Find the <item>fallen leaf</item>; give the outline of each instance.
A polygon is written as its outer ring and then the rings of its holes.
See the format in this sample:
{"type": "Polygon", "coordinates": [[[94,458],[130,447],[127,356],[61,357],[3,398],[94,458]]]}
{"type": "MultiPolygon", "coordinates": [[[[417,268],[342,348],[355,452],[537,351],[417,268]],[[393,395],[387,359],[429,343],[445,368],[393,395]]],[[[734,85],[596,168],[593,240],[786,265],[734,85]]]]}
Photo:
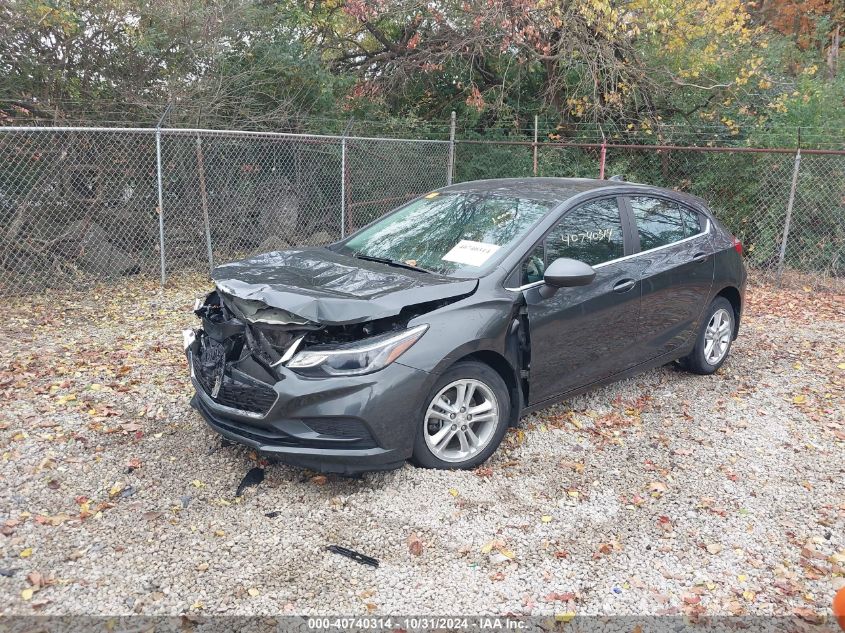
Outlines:
{"type": "Polygon", "coordinates": [[[420,556],[423,551],[423,543],[416,533],[411,533],[408,538],[407,541],[409,552],[414,556],[420,556]]]}
{"type": "Polygon", "coordinates": [[[315,475],[310,480],[312,484],[319,486],[325,486],[328,482],[328,478],[324,475],[315,475]]]}
{"type": "Polygon", "coordinates": [[[71,561],[75,561],[85,556],[87,551],[87,547],[86,549],[77,549],[73,551],[67,556],[67,560],[71,561]]]}
{"type": "Polygon", "coordinates": [[[27,588],[21,591],[21,598],[26,601],[31,600],[35,592],[35,589],[31,588],[27,588]]]}
{"type": "Polygon", "coordinates": [[[823,616],[815,612],[811,609],[807,608],[795,608],[793,611],[794,614],[800,618],[812,624],[821,624],[824,620],[823,616]]]}
{"type": "Polygon", "coordinates": [[[42,586],[44,579],[40,572],[34,571],[27,575],[27,580],[32,587],[38,588],[42,586]]]}
{"type": "Polygon", "coordinates": [[[259,590],[255,588],[249,588],[247,592],[251,597],[255,597],[259,595],[259,590]]]}
{"type": "Polygon", "coordinates": [[[548,523],[552,521],[552,517],[549,515],[545,515],[541,516],[541,522],[546,523],[548,523]]]}
{"type": "Polygon", "coordinates": [[[130,472],[134,470],[138,469],[142,467],[142,461],[138,458],[131,458],[128,463],[127,468],[130,472]]]}
{"type": "Polygon", "coordinates": [[[706,550],[711,554],[719,554],[723,549],[723,545],[716,543],[711,543],[706,545],[706,550]]]}
{"type": "Polygon", "coordinates": [[[32,555],[33,551],[33,548],[29,547],[20,552],[19,556],[22,558],[28,558],[32,555]]]}

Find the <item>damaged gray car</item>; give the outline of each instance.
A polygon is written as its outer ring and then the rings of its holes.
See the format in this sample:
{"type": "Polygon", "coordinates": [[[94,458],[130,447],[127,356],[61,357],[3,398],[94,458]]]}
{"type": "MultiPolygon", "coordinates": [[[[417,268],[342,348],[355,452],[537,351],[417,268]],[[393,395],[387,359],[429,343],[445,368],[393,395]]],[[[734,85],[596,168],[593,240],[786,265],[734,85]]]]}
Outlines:
{"type": "Polygon", "coordinates": [[[202,328],[185,331],[185,347],[196,395],[191,402],[211,427],[224,436],[290,463],[326,472],[351,473],[399,467],[408,459],[428,468],[472,468],[487,459],[520,416],[596,386],[672,361],[691,371],[707,375],[721,367],[738,332],[746,279],[739,242],[718,222],[700,199],[673,191],[623,182],[580,179],[536,178],[467,182],[423,195],[341,241],[324,247],[273,252],[217,267],[212,275],[217,288],[195,306],[202,328]]]}

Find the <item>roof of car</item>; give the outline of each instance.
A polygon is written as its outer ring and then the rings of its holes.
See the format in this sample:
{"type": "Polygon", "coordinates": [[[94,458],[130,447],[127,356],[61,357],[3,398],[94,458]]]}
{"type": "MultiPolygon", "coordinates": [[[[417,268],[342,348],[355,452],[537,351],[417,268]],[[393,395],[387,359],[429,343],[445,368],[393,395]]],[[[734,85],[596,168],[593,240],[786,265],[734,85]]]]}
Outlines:
{"type": "Polygon", "coordinates": [[[470,192],[487,193],[553,202],[562,202],[578,194],[597,189],[610,188],[640,189],[645,193],[659,193],[668,194],[676,198],[704,204],[703,200],[690,194],[644,184],[615,180],[605,180],[581,178],[533,177],[531,178],[506,178],[468,181],[448,186],[440,190],[446,192],[470,192]]]}

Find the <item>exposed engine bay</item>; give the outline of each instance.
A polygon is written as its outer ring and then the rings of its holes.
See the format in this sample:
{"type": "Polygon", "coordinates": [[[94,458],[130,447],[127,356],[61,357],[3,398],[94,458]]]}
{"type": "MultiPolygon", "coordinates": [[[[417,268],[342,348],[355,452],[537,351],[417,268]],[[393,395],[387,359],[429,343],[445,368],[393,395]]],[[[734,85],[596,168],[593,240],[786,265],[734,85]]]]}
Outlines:
{"type": "Polygon", "coordinates": [[[462,298],[456,297],[432,301],[403,308],[397,315],[363,322],[343,325],[327,325],[310,322],[286,311],[265,305],[255,306],[260,302],[245,300],[215,290],[193,311],[202,321],[202,328],[198,333],[201,363],[209,371],[219,371],[222,364],[236,366],[246,373],[271,384],[280,378],[275,368],[285,363],[297,352],[318,346],[334,346],[358,341],[383,334],[404,330],[415,317],[437,309],[462,298]]]}

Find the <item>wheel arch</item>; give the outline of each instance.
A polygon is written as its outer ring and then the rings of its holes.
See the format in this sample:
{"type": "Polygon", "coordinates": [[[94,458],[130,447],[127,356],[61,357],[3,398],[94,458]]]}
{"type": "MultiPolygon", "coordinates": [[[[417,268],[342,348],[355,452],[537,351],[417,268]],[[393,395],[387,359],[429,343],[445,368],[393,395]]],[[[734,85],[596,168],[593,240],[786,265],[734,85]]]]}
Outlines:
{"type": "Polygon", "coordinates": [[[507,358],[494,350],[480,350],[465,355],[457,359],[452,366],[463,361],[474,361],[482,363],[490,367],[499,374],[507,386],[511,401],[509,426],[516,426],[522,407],[522,395],[517,372],[507,358]]]}
{"type": "Polygon", "coordinates": [[[735,340],[737,337],[743,307],[742,302],[742,296],[738,288],[734,286],[726,286],[717,293],[714,298],[719,297],[724,298],[732,305],[735,317],[734,322],[734,329],[732,338],[735,340]]]}

